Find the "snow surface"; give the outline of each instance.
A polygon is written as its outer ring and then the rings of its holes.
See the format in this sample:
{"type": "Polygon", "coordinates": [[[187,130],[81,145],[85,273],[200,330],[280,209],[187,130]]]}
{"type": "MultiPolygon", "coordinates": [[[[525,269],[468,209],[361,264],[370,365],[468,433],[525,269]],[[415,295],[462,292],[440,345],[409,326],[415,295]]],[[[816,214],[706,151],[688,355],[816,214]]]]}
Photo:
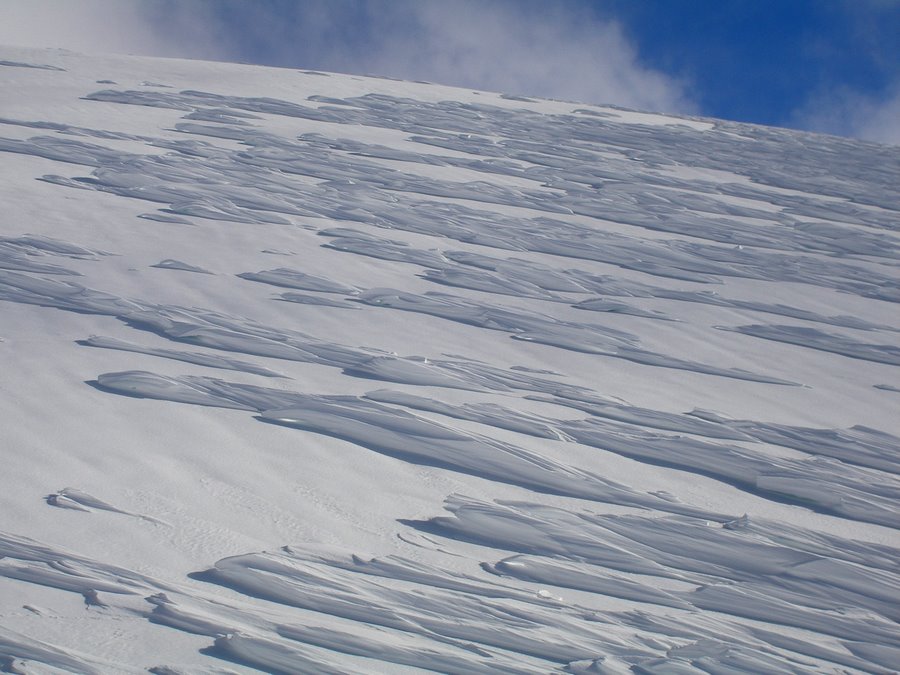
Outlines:
{"type": "Polygon", "coordinates": [[[573,673],[894,672],[900,662],[900,312],[900,152],[897,148],[775,129],[377,79],[235,65],[1,48],[0,124],[0,670],[23,673],[338,673],[342,672],[573,673]]]}

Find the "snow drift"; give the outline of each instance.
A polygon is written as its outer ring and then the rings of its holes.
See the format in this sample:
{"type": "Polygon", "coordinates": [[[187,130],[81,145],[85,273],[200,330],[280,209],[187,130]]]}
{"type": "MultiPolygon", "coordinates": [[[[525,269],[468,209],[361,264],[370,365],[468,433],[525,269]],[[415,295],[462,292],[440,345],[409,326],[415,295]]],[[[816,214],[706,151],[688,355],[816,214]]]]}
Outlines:
{"type": "Polygon", "coordinates": [[[0,665],[12,672],[584,672],[891,672],[900,661],[900,516],[900,313],[900,152],[897,148],[784,130],[360,77],[221,64],[3,48],[0,117],[0,402],[0,665]]]}

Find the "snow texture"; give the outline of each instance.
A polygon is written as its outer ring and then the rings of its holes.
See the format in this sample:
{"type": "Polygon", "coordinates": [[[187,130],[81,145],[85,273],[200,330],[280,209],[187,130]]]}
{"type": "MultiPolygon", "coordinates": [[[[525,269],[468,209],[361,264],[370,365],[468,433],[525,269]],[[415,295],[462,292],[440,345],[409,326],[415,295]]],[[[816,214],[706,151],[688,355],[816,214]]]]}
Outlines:
{"type": "Polygon", "coordinates": [[[900,153],[897,148],[777,129],[369,78],[223,64],[2,48],[0,123],[0,460],[0,671],[25,673],[547,673],[892,673],[900,662],[900,370],[900,153]]]}

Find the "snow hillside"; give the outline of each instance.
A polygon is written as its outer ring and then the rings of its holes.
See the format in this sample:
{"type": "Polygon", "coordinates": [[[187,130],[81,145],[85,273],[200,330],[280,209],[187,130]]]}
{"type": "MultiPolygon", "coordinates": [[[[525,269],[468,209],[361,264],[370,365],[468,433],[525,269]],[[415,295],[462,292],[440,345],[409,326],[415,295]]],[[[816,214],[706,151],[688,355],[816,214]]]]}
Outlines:
{"type": "Polygon", "coordinates": [[[893,673],[900,663],[900,148],[784,130],[380,79],[235,65],[0,47],[0,670],[22,673],[548,673],[893,673]]]}

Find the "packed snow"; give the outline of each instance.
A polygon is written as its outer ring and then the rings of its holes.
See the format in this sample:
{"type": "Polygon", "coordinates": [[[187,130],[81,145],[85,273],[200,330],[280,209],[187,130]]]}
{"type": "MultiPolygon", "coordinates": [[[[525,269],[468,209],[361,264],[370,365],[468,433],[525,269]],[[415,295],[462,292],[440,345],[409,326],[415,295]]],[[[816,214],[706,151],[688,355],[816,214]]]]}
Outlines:
{"type": "Polygon", "coordinates": [[[0,47],[0,460],[0,670],[22,673],[547,673],[895,673],[900,658],[900,148],[742,124],[354,76],[223,64],[0,47]]]}

